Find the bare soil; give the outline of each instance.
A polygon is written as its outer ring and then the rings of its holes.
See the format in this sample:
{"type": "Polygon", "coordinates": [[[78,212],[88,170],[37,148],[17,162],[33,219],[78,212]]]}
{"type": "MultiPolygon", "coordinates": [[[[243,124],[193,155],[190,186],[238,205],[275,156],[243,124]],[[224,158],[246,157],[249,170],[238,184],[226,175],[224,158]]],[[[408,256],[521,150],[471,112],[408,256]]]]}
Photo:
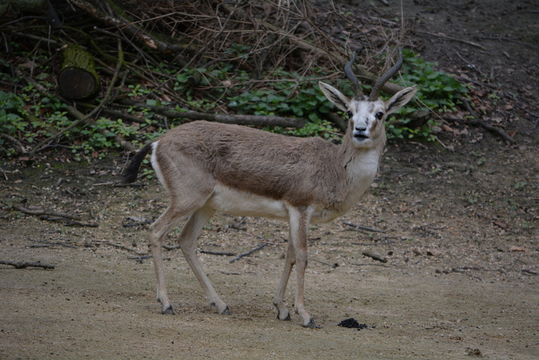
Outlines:
{"type": "MultiPolygon", "coordinates": [[[[165,252],[169,291],[176,315],[161,315],[155,297],[152,261],[145,258],[147,225],[136,224],[157,217],[166,205],[165,195],[154,180],[145,181],[141,187],[110,187],[124,163],[110,160],[86,167],[53,161],[4,172],[0,185],[0,198],[6,204],[40,207],[79,215],[86,221],[97,221],[100,227],[69,226],[7,209],[0,212],[0,260],[33,261],[56,265],[54,270],[0,266],[0,359],[208,359],[458,359],[480,357],[491,359],[539,359],[539,155],[536,111],[537,87],[525,88],[537,79],[538,4],[530,1],[457,1],[439,7],[436,1],[405,1],[408,17],[417,19],[416,29],[481,43],[486,51],[452,40],[416,33],[428,57],[477,81],[486,81],[478,72],[456,61],[462,56],[488,76],[493,66],[508,94],[500,95],[500,109],[506,99],[520,99],[512,115],[499,125],[514,133],[517,144],[509,145],[478,128],[464,128],[440,135],[447,148],[435,144],[390,143],[378,178],[364,200],[345,216],[332,223],[311,227],[305,303],[322,329],[303,329],[295,315],[290,323],[277,320],[271,301],[282,267],[287,235],[286,224],[263,219],[216,216],[198,241],[200,251],[241,253],[267,242],[267,247],[230,264],[231,257],[200,253],[208,274],[233,313],[229,315],[216,315],[205,301],[200,287],[178,249],[165,252]],[[369,327],[360,331],[336,326],[350,316],[369,327]],[[388,259],[383,264],[361,254],[368,249],[388,259]],[[358,231],[344,222],[372,227],[384,232],[358,231]],[[514,41],[481,39],[486,31],[514,41]]],[[[167,244],[173,246],[179,230],[168,237],[167,244]]],[[[287,298],[292,300],[293,280],[287,298]]],[[[381,11],[397,12],[397,7],[381,11]]]]}

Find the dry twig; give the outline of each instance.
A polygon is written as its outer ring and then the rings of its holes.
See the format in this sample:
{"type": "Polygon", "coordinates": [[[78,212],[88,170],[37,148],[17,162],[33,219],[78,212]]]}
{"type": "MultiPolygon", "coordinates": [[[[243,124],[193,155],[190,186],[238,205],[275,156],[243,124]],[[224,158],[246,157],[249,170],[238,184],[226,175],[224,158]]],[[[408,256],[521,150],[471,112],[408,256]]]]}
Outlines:
{"type": "Polygon", "coordinates": [[[42,220],[53,221],[60,221],[64,223],[64,225],[69,226],[95,227],[100,225],[96,223],[82,222],[80,217],[64,213],[57,212],[40,208],[31,209],[21,206],[17,205],[13,205],[12,208],[28,215],[40,216],[38,217],[42,220]]]}
{"type": "Polygon", "coordinates": [[[235,257],[229,261],[229,263],[233,263],[239,260],[244,257],[248,256],[258,251],[259,251],[269,245],[267,244],[269,243],[262,243],[256,247],[246,252],[240,254],[235,257]]]}
{"type": "Polygon", "coordinates": [[[489,124],[482,120],[480,120],[478,115],[473,109],[469,101],[465,99],[461,99],[467,110],[475,119],[466,119],[466,120],[454,117],[448,116],[443,118],[444,120],[452,122],[484,128],[493,134],[498,136],[510,144],[514,144],[515,140],[504,131],[504,130],[489,124]]]}
{"type": "Polygon", "coordinates": [[[44,264],[38,261],[39,262],[22,262],[8,261],[0,260],[0,264],[13,266],[17,269],[23,269],[29,267],[36,267],[46,269],[54,269],[55,267],[54,265],[44,264]]]}

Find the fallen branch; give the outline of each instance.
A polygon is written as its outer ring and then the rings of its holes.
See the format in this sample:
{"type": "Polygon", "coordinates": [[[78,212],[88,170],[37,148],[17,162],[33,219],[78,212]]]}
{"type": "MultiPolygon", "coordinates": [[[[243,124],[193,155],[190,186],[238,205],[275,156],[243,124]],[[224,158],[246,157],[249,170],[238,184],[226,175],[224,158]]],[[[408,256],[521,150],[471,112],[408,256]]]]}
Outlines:
{"type": "Polygon", "coordinates": [[[515,140],[510,136],[502,129],[491,125],[487,123],[482,120],[478,119],[479,117],[472,107],[469,101],[465,99],[461,99],[468,112],[475,118],[466,120],[454,117],[444,117],[443,119],[451,122],[463,124],[467,124],[472,126],[481,127],[494,134],[500,137],[509,143],[514,144],[515,140]]]}
{"type": "MultiPolygon", "coordinates": [[[[205,250],[199,250],[200,253],[204,254],[220,256],[236,256],[236,254],[235,253],[227,252],[221,252],[205,250]]],[[[174,250],[180,248],[182,247],[179,245],[169,246],[171,245],[163,245],[163,248],[168,251],[174,250]]]]}
{"type": "Polygon", "coordinates": [[[348,222],[344,221],[346,222],[342,222],[343,224],[353,228],[355,230],[361,231],[376,232],[381,233],[385,233],[385,231],[383,230],[373,228],[365,226],[352,223],[348,222]]]}
{"type": "Polygon", "coordinates": [[[40,263],[39,261],[37,262],[20,262],[8,261],[0,260],[0,264],[13,266],[17,269],[23,269],[29,267],[36,267],[46,269],[54,269],[55,267],[54,265],[44,264],[40,263]]]}
{"type": "Polygon", "coordinates": [[[60,218],[75,220],[79,220],[82,219],[78,216],[47,210],[41,209],[43,208],[35,209],[30,209],[17,205],[12,205],[12,208],[19,211],[29,215],[42,216],[49,216],[53,217],[60,218]]]}
{"type": "Polygon", "coordinates": [[[229,261],[229,263],[233,263],[239,260],[244,257],[248,256],[264,248],[269,244],[267,243],[262,243],[256,247],[244,253],[242,253],[238,255],[229,261]]]}
{"type": "Polygon", "coordinates": [[[161,105],[149,105],[131,100],[127,99],[123,99],[120,103],[127,105],[150,109],[159,114],[169,118],[174,118],[187,119],[192,121],[197,120],[205,120],[223,123],[243,125],[270,126],[276,126],[300,128],[304,126],[304,121],[303,119],[274,116],[246,115],[216,114],[191,111],[177,111],[170,107],[161,105]]]}
{"type": "Polygon", "coordinates": [[[100,225],[96,223],[81,222],[81,217],[63,213],[47,210],[41,208],[37,209],[30,209],[17,205],[12,205],[12,208],[28,215],[38,216],[42,220],[57,222],[60,221],[64,223],[64,225],[69,226],[93,227],[97,227],[100,225]]]}
{"type": "Polygon", "coordinates": [[[200,250],[199,252],[203,254],[221,256],[236,256],[236,254],[231,252],[223,252],[204,250],[200,250]]]}
{"type": "Polygon", "coordinates": [[[481,120],[475,119],[463,119],[449,116],[445,116],[443,119],[450,122],[466,125],[469,125],[477,127],[481,127],[495,135],[500,137],[504,140],[512,144],[516,141],[508,135],[505,131],[500,128],[491,125],[481,120]]]}

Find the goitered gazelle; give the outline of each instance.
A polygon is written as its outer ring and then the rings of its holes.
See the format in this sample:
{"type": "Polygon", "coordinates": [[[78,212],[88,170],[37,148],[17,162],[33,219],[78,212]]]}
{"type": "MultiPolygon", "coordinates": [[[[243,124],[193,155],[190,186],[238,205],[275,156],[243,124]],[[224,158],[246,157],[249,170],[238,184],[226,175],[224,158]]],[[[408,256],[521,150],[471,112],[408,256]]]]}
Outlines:
{"type": "Polygon", "coordinates": [[[196,253],[196,241],[203,227],[216,211],[239,216],[259,216],[289,220],[289,239],[284,268],[273,300],[279,320],[290,320],[290,315],[284,297],[290,274],[295,264],[297,280],[294,305],[304,327],[318,327],[304,305],[304,277],[307,264],[307,232],[310,224],[330,221],[343,214],[359,201],[375,177],[386,140],[384,119],[410,101],[416,93],[416,87],[404,88],[386,101],[379,99],[378,94],[385,82],[398,71],[403,61],[400,53],[397,62],[376,81],[369,96],[361,94],[359,82],[351,70],[352,59],[345,68],[345,73],[355,85],[357,94],[351,99],[332,86],[323,82],[319,83],[320,89],[335,106],[349,115],[348,128],[339,146],[319,138],[302,138],[280,135],[248,127],[200,121],[192,122],[174,128],[154,142],[145,146],[135,155],[124,174],[124,180],[129,183],[135,180],[141,163],[146,154],[152,149],[151,162],[159,180],[167,191],[170,202],[167,209],[151,226],[150,244],[157,281],[157,296],[163,314],[172,314],[173,310],[167,294],[161,249],[163,237],[185,217],[189,217],[179,238],[179,244],[188,263],[204,290],[210,303],[221,314],[230,313],[227,304],[220,298],[206,274],[196,253]]]}

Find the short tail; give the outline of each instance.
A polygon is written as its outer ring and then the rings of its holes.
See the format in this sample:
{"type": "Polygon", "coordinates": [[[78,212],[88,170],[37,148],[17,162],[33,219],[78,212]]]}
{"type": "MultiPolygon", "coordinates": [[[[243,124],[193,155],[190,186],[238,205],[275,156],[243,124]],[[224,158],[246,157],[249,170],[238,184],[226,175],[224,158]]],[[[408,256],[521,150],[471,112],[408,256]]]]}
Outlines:
{"type": "Polygon", "coordinates": [[[138,173],[142,162],[147,153],[152,149],[152,143],[147,143],[142,149],[137,152],[125,170],[122,175],[122,182],[126,184],[134,182],[137,178],[138,173]]]}

